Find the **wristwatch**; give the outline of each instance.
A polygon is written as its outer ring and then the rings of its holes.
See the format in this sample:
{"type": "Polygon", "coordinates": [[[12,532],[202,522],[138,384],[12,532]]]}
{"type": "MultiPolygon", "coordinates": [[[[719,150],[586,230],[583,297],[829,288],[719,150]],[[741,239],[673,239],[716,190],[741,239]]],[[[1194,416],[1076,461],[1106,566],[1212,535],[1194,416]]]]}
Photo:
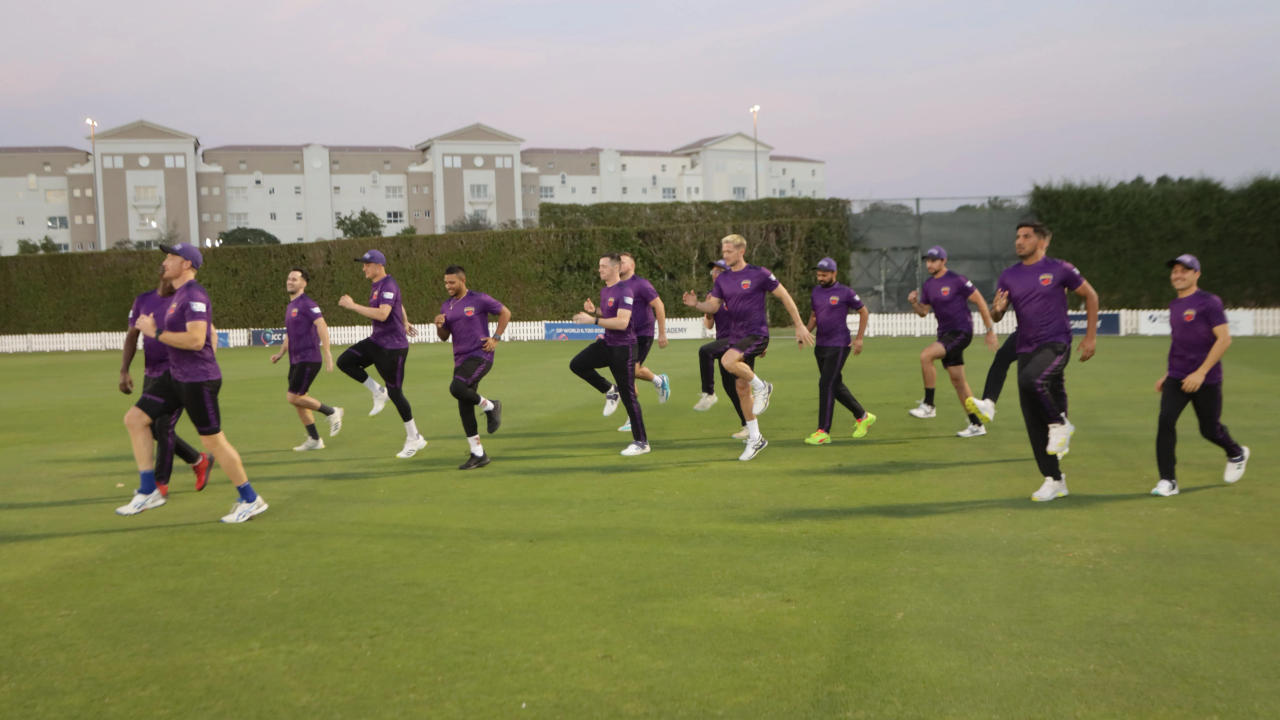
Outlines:
{"type": "Polygon", "coordinates": [[[500,334],[496,334],[492,336],[493,340],[501,342],[503,339],[501,335],[500,334]]]}

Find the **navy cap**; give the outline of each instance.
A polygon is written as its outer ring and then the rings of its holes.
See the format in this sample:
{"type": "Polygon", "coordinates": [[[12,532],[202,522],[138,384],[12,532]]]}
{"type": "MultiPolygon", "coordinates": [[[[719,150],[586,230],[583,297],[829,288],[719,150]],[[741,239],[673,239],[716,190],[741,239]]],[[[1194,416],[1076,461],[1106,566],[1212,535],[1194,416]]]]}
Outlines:
{"type": "Polygon", "coordinates": [[[187,243],[178,243],[173,245],[160,245],[159,249],[165,253],[179,256],[191,262],[193,269],[197,269],[201,267],[202,263],[202,255],[198,247],[187,243]]]}
{"type": "Polygon", "coordinates": [[[925,259],[933,259],[946,260],[948,256],[946,250],[941,246],[935,245],[928,250],[922,257],[925,259]]]}
{"type": "Polygon", "coordinates": [[[824,257],[818,262],[814,268],[816,270],[828,271],[833,272],[837,271],[837,265],[835,260],[829,257],[824,257]]]}
{"type": "Polygon", "coordinates": [[[355,258],[356,261],[367,263],[374,263],[386,266],[386,258],[379,250],[373,249],[365,252],[361,257],[355,258]]]}
{"type": "Polygon", "coordinates": [[[708,263],[708,268],[719,268],[726,271],[730,270],[730,269],[726,262],[722,259],[718,259],[713,262],[708,263]]]}
{"type": "Polygon", "coordinates": [[[1166,265],[1171,268],[1175,265],[1182,265],[1191,270],[1199,272],[1201,269],[1200,261],[1193,255],[1189,254],[1182,254],[1175,258],[1167,261],[1166,265]]]}

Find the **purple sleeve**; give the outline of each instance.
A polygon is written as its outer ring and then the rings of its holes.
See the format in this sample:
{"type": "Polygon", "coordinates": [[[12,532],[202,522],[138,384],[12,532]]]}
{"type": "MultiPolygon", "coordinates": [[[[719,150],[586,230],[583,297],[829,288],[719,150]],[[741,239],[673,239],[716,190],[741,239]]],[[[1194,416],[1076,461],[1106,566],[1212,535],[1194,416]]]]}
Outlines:
{"type": "Polygon", "coordinates": [[[373,307],[379,307],[383,304],[391,305],[394,308],[396,300],[400,295],[400,290],[397,282],[392,278],[388,277],[386,281],[380,288],[380,293],[378,299],[378,304],[373,307]],[[391,293],[393,297],[387,298],[386,293],[391,293]]]}
{"type": "Polygon", "coordinates": [[[313,323],[318,320],[323,319],[323,314],[319,304],[312,301],[308,310],[313,323]]]}
{"type": "Polygon", "coordinates": [[[1068,262],[1063,262],[1064,267],[1067,272],[1064,280],[1064,284],[1068,289],[1073,291],[1077,289],[1084,283],[1084,279],[1079,270],[1075,266],[1068,262]]]}
{"type": "Polygon", "coordinates": [[[211,315],[210,308],[210,301],[208,295],[203,292],[193,292],[188,297],[184,307],[181,310],[184,323],[196,322],[197,321],[210,322],[211,315]]]}
{"type": "Polygon", "coordinates": [[[487,306],[486,311],[488,315],[500,315],[503,308],[503,304],[495,298],[486,295],[487,301],[487,306]]]}
{"type": "Polygon", "coordinates": [[[659,297],[656,290],[651,283],[646,280],[635,296],[637,304],[642,304],[647,305],[659,297]]]}
{"type": "Polygon", "coordinates": [[[761,268],[762,273],[768,275],[762,283],[762,286],[766,292],[771,292],[775,289],[780,286],[780,282],[777,280],[775,275],[767,268],[761,268]]]}
{"type": "Polygon", "coordinates": [[[141,301],[141,296],[138,296],[134,301],[128,316],[128,329],[134,329],[136,320],[140,316],[142,308],[140,307],[141,301]]]}
{"type": "Polygon", "coordinates": [[[927,281],[920,289],[918,303],[924,305],[931,305],[929,289],[929,284],[927,281]]]}
{"type": "Polygon", "coordinates": [[[714,297],[721,300],[723,304],[725,297],[723,292],[721,289],[721,281],[724,276],[722,273],[720,276],[717,276],[713,283],[713,287],[707,297],[714,297]]]}
{"type": "Polygon", "coordinates": [[[864,304],[857,293],[850,288],[848,290],[849,304],[852,310],[859,310],[863,308],[864,304]]]}
{"type": "Polygon", "coordinates": [[[1228,319],[1225,313],[1224,305],[1219,297],[1215,296],[1211,296],[1211,300],[1206,304],[1205,313],[1210,329],[1224,324],[1228,324],[1228,319]]]}
{"type": "Polygon", "coordinates": [[[1008,292],[1010,288],[1006,281],[1008,270],[1001,273],[998,279],[996,290],[998,292],[1003,291],[1008,292]]]}

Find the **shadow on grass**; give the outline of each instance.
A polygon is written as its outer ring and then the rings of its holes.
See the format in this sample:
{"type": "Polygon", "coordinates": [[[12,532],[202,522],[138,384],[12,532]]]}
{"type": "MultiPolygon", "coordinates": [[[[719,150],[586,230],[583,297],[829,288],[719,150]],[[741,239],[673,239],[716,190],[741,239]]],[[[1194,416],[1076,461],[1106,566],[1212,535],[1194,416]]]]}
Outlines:
{"type": "Polygon", "coordinates": [[[41,508],[68,507],[113,503],[119,505],[127,502],[131,496],[131,490],[121,490],[119,494],[106,497],[66,499],[43,501],[0,503],[0,511],[11,510],[25,510],[41,508]]]}
{"type": "Polygon", "coordinates": [[[135,525],[131,527],[107,528],[92,530],[61,532],[41,533],[27,535],[5,534],[0,534],[0,545],[42,540],[101,535],[162,530],[185,527],[203,526],[212,523],[217,524],[219,520],[215,518],[211,520],[164,524],[160,525],[135,525]]]}
{"type": "Polygon", "coordinates": [[[1104,504],[1139,500],[1152,497],[1148,492],[1114,495],[1102,495],[1072,494],[1049,503],[1037,503],[1030,500],[1029,495],[1014,497],[953,501],[822,508],[796,508],[767,513],[760,518],[760,522],[783,522],[813,520],[840,520],[862,516],[909,518],[988,510],[1015,510],[1046,511],[1050,508],[1056,508],[1060,511],[1081,510],[1104,504]]]}

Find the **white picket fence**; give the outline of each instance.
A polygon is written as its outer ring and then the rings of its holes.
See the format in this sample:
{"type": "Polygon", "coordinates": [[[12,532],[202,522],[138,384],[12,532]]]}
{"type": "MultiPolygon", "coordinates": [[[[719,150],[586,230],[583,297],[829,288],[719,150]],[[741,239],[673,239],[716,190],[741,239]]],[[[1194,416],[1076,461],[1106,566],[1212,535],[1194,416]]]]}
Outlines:
{"type": "MultiPolygon", "coordinates": [[[[117,350],[122,347],[126,332],[115,332],[0,335],[0,353],[56,352],[117,350]]],[[[932,314],[923,318],[911,313],[871,313],[867,337],[922,337],[935,335],[936,321],[932,314]]],[[[1280,336],[1280,308],[1228,310],[1234,335],[1280,336]]],[[[1153,321],[1167,313],[1167,309],[1120,310],[1120,335],[1158,334],[1158,323],[1153,321]]],[[[541,341],[545,339],[544,321],[510,322],[504,335],[507,341],[541,341]]],[[[714,338],[714,332],[706,330],[697,318],[668,320],[669,334],[677,338],[714,338]]],[[[331,342],[337,346],[346,346],[367,338],[371,332],[369,325],[329,327],[331,342]]],[[[250,346],[251,329],[220,330],[230,347],[250,346]]],[[[411,343],[440,343],[431,323],[421,323],[417,336],[410,339],[411,343]]],[[[997,331],[1002,335],[1012,332],[1017,326],[1012,312],[997,324],[997,331]]],[[[857,329],[858,315],[850,315],[849,328],[857,329]]],[[[974,313],[975,324],[981,319],[974,313]]]]}

